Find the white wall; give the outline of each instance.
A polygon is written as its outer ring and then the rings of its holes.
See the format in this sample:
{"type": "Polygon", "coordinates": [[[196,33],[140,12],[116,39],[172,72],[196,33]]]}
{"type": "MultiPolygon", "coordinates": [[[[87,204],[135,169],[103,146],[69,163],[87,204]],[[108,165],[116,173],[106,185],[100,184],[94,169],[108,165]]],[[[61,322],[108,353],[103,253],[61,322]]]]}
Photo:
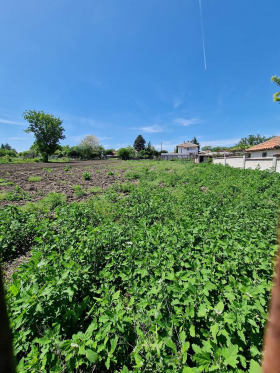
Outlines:
{"type": "Polygon", "coordinates": [[[224,165],[226,164],[232,167],[239,168],[251,169],[270,170],[275,170],[275,171],[280,173],[280,158],[275,157],[257,158],[231,157],[227,157],[225,158],[213,158],[213,164],[220,164],[224,165]]]}
{"type": "Polygon", "coordinates": [[[253,169],[260,168],[260,170],[266,170],[271,168],[272,166],[272,157],[268,158],[247,158],[245,164],[245,169],[249,169],[249,168],[253,169]]]}
{"type": "Polygon", "coordinates": [[[225,159],[223,158],[213,158],[213,164],[220,164],[225,165],[225,159]]]}
{"type": "Polygon", "coordinates": [[[178,154],[187,154],[185,155],[192,154],[197,155],[198,153],[198,147],[195,147],[187,149],[188,148],[178,146],[178,154]]]}
{"type": "Polygon", "coordinates": [[[240,157],[233,157],[231,158],[226,158],[226,164],[227,164],[232,167],[239,168],[243,168],[244,166],[243,156],[242,158],[240,157]]]}
{"type": "Polygon", "coordinates": [[[251,158],[263,158],[262,155],[265,151],[267,153],[267,157],[272,157],[276,152],[277,154],[277,150],[264,150],[260,151],[256,151],[249,153],[251,154],[251,158]]]}

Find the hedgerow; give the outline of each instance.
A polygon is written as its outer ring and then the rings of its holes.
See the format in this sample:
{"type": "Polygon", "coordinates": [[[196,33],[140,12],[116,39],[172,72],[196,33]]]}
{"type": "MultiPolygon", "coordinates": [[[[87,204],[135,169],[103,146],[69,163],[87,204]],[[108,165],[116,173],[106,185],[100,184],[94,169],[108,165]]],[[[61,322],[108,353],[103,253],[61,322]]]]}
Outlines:
{"type": "MultiPolygon", "coordinates": [[[[260,363],[264,328],[266,320],[273,270],[273,259],[277,246],[276,232],[280,198],[280,175],[275,173],[234,169],[228,167],[207,165],[186,165],[164,162],[130,162],[130,172],[139,175],[140,182],[127,189],[125,195],[115,186],[87,202],[58,206],[52,218],[42,217],[34,229],[34,215],[24,215],[24,224],[30,224],[33,251],[29,262],[20,267],[8,289],[9,310],[19,371],[24,372],[137,372],[255,372],[260,363]]],[[[10,209],[2,209],[2,219],[9,219],[10,209]]]]}

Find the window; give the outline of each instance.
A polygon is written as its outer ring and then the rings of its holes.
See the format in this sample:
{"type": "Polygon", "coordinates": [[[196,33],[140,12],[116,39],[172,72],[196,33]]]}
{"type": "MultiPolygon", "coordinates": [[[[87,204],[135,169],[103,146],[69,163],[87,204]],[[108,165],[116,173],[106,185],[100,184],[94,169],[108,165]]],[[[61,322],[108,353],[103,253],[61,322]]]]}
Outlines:
{"type": "Polygon", "coordinates": [[[262,157],[267,157],[267,152],[263,152],[262,155],[262,157]]]}
{"type": "Polygon", "coordinates": [[[251,158],[251,153],[248,153],[247,156],[247,158],[251,158]]]}

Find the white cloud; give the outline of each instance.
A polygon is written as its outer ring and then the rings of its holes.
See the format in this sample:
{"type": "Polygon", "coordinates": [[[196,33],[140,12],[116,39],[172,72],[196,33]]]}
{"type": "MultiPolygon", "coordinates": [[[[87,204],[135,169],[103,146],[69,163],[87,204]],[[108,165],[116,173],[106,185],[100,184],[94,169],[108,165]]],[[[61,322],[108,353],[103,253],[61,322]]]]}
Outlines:
{"type": "Polygon", "coordinates": [[[8,120],[6,119],[0,119],[0,123],[9,124],[22,126],[26,126],[28,124],[21,122],[8,120]]]}
{"type": "Polygon", "coordinates": [[[240,140],[240,138],[232,138],[230,139],[219,140],[213,141],[201,141],[200,144],[201,147],[208,146],[216,147],[217,146],[233,146],[239,142],[240,140]]]}
{"type": "Polygon", "coordinates": [[[166,131],[164,129],[164,128],[159,125],[151,125],[153,126],[140,127],[139,129],[143,131],[143,132],[150,133],[157,133],[166,131]]]}
{"type": "Polygon", "coordinates": [[[173,121],[177,124],[179,124],[183,126],[188,126],[202,122],[197,118],[188,118],[190,119],[184,118],[178,118],[173,121]]]}

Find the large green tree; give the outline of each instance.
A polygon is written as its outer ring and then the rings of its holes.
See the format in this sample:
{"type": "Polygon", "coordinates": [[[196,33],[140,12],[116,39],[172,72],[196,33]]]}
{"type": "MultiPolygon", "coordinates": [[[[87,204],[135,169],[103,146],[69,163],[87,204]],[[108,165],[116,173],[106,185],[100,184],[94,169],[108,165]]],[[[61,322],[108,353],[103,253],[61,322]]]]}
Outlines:
{"type": "Polygon", "coordinates": [[[62,121],[59,117],[55,117],[51,114],[47,114],[42,111],[29,110],[24,112],[23,115],[24,119],[28,121],[29,125],[25,132],[30,133],[34,133],[36,146],[41,154],[44,162],[48,162],[48,156],[53,154],[58,148],[60,140],[65,138],[64,134],[63,136],[64,129],[62,126],[62,121]]]}
{"type": "Polygon", "coordinates": [[[142,135],[138,135],[134,142],[134,145],[133,146],[136,151],[140,151],[145,149],[145,144],[146,142],[142,135]]]}
{"type": "MultiPolygon", "coordinates": [[[[280,102],[280,92],[276,92],[273,96],[273,101],[276,102],[280,102]]],[[[275,75],[276,76],[274,76],[270,79],[277,84],[279,87],[280,85],[280,78],[275,75]]]]}

